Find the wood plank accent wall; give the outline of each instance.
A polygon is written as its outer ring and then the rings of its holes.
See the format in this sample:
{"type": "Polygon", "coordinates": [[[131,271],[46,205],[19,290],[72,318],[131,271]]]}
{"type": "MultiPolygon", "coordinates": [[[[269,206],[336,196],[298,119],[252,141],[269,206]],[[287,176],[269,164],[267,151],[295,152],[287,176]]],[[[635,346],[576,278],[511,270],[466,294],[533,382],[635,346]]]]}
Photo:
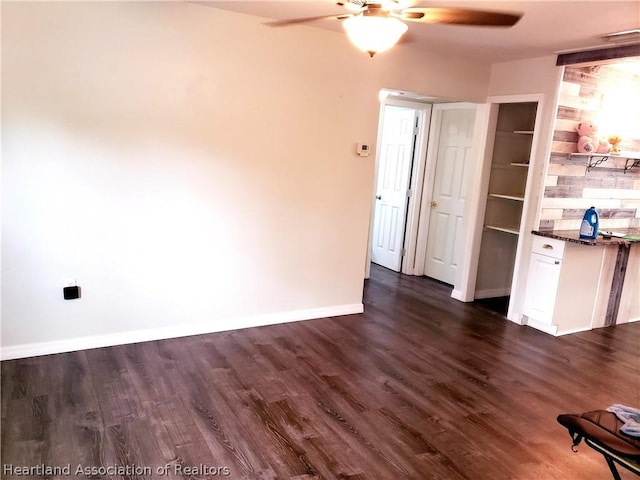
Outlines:
{"type": "MultiPolygon", "coordinates": [[[[601,229],[640,228],[640,167],[624,173],[625,159],[614,157],[587,172],[587,160],[583,157],[570,157],[570,153],[577,152],[577,124],[581,121],[596,120],[606,94],[615,90],[617,85],[638,84],[638,98],[633,100],[640,103],[640,75],[605,65],[598,66],[566,67],[562,81],[558,108],[541,212],[540,229],[573,230],[579,229],[584,211],[592,205],[599,210],[601,229]]],[[[640,152],[640,124],[632,138],[624,138],[620,146],[623,151],[640,152]]]]}
{"type": "Polygon", "coordinates": [[[560,66],[565,65],[569,65],[581,63],[591,63],[610,60],[612,59],[632,57],[640,55],[640,45],[626,45],[593,50],[582,51],[558,55],[556,65],[560,66]]]}

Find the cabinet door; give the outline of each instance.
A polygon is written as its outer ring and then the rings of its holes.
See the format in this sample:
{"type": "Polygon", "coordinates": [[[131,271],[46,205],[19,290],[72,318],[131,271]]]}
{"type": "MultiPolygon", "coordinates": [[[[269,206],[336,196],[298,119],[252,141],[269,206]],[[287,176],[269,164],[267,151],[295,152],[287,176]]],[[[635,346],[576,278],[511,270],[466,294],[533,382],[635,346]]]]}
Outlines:
{"type": "Polygon", "coordinates": [[[553,319],[553,315],[560,275],[561,267],[561,260],[535,253],[532,253],[530,262],[527,289],[523,313],[527,316],[551,324],[553,319]]]}

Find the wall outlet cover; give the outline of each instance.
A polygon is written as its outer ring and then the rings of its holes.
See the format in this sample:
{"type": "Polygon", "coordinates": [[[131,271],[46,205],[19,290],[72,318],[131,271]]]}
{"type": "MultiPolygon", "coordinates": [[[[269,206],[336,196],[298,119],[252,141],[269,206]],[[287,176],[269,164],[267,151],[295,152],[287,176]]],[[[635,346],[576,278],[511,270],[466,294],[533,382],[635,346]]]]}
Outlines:
{"type": "Polygon", "coordinates": [[[370,146],[367,144],[358,143],[356,147],[356,152],[359,156],[364,157],[369,156],[370,146]]]}

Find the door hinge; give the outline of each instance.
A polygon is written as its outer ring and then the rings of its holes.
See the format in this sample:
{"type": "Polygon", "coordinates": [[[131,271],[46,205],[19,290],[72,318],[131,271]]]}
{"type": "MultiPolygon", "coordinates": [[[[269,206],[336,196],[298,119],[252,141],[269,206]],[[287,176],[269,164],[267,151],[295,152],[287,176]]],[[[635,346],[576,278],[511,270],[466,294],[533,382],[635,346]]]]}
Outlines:
{"type": "Polygon", "coordinates": [[[400,256],[405,256],[406,254],[406,249],[404,248],[403,247],[400,251],[400,256]]]}
{"type": "Polygon", "coordinates": [[[413,190],[409,189],[407,191],[407,196],[409,199],[412,195],[412,191],[413,190]]]}

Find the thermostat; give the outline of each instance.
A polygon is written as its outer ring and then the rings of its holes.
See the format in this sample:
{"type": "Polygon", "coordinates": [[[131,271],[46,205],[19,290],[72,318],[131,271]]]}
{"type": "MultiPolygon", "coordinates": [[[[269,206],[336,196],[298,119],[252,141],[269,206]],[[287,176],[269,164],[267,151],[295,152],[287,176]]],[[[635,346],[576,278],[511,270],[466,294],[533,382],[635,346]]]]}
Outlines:
{"type": "Polygon", "coordinates": [[[358,143],[357,145],[357,149],[356,151],[359,156],[365,157],[369,155],[370,146],[368,144],[364,144],[358,143]]]}

